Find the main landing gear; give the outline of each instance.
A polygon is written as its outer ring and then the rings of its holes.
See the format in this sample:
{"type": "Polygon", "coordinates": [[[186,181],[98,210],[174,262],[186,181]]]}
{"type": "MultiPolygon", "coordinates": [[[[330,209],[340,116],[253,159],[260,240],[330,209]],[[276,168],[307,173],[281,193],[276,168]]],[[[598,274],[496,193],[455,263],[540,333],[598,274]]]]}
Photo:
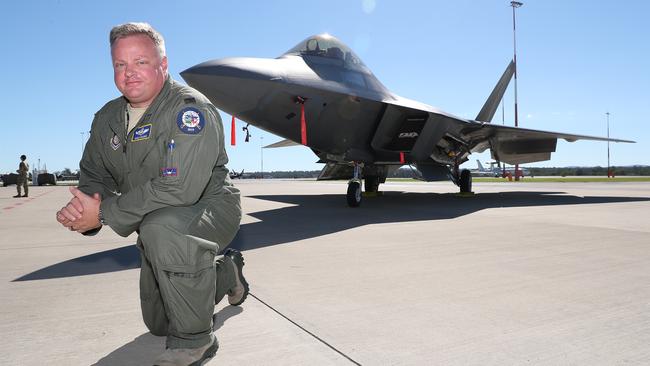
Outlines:
{"type": "Polygon", "coordinates": [[[373,175],[366,175],[364,178],[364,190],[367,194],[376,195],[378,194],[379,188],[380,180],[379,176],[373,175]]]}
{"type": "Polygon", "coordinates": [[[463,169],[460,173],[458,181],[459,189],[460,187],[460,192],[461,194],[466,193],[472,193],[472,177],[470,171],[466,169],[463,169]]]}
{"type": "Polygon", "coordinates": [[[353,207],[358,207],[361,203],[362,199],[361,182],[361,167],[358,163],[354,163],[354,174],[352,179],[348,183],[347,195],[346,195],[348,206],[353,207]]]}

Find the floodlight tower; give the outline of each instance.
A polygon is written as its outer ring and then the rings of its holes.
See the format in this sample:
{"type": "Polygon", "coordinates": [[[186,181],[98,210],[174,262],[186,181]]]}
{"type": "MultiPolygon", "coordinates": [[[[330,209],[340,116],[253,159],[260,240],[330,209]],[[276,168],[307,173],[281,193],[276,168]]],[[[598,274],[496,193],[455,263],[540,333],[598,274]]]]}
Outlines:
{"type": "Polygon", "coordinates": [[[261,177],[259,178],[263,179],[264,177],[264,159],[263,150],[264,152],[263,143],[263,136],[260,136],[260,143],[261,161],[261,177]]]}
{"type": "MultiPolygon", "coordinates": [[[[612,174],[611,175],[610,164],[610,141],[607,141],[607,176],[609,179],[612,174]]],[[[607,137],[609,140],[609,119],[610,113],[608,112],[606,112],[607,128],[607,137]]]]}
{"type": "MultiPolygon", "coordinates": [[[[519,126],[518,125],[518,117],[517,84],[517,69],[516,44],[516,24],[515,9],[521,7],[524,3],[516,1],[511,1],[510,6],[512,7],[513,21],[513,47],[514,53],[513,57],[514,65],[514,107],[515,123],[515,127],[519,126]]],[[[518,181],[519,179],[519,165],[515,163],[515,180],[518,181]]]]}

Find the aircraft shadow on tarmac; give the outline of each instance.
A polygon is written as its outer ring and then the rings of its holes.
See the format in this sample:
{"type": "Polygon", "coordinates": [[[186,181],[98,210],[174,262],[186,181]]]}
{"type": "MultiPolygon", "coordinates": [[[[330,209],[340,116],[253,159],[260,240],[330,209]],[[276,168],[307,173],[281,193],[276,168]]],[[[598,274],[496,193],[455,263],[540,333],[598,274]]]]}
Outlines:
{"type": "Polygon", "coordinates": [[[473,213],[484,209],[506,207],[525,207],[650,201],[650,198],[638,197],[583,197],[567,195],[563,192],[527,192],[483,193],[468,197],[461,197],[457,194],[411,193],[388,191],[380,197],[365,198],[363,204],[357,208],[348,208],[340,195],[300,195],[250,196],[253,198],[296,205],[250,214],[261,221],[242,226],[236,238],[230,246],[243,251],[292,242],[329,234],[365,225],[417,221],[451,219],[473,213]]]}
{"type": "MultiPolygon", "coordinates": [[[[132,341],[124,345],[97,361],[93,366],[113,366],[117,365],[126,366],[138,366],[151,364],[156,357],[164,351],[165,347],[165,338],[153,336],[152,334],[147,332],[139,336],[132,341]]],[[[237,306],[226,306],[213,316],[214,323],[213,330],[215,331],[222,327],[226,320],[241,313],[243,309],[237,306]]]]}
{"type": "MultiPolygon", "coordinates": [[[[292,204],[292,206],[257,212],[249,215],[261,221],[244,224],[229,247],[243,251],[288,243],[334,233],[363,225],[428,220],[450,219],[476,212],[484,209],[506,207],[526,207],[634,202],[650,201],[647,197],[572,196],[561,192],[522,192],[484,193],[465,198],[454,194],[419,193],[387,191],[380,197],[367,197],[359,208],[349,208],[341,195],[330,194],[322,195],[257,195],[249,198],[292,204]]],[[[77,258],[49,266],[21,277],[13,281],[23,281],[67,277],[111,272],[139,268],[140,264],[139,250],[134,245],[122,247],[77,258]]]]}

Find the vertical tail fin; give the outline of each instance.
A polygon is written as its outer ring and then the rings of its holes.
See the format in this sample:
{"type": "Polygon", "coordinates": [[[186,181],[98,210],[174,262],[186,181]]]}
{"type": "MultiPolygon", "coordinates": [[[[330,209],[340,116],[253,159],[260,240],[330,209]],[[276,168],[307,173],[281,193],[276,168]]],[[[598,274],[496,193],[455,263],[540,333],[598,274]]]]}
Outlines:
{"type": "Polygon", "coordinates": [[[475,120],[485,122],[491,122],[491,121],[513,75],[515,66],[514,61],[511,61],[510,63],[499,80],[482,108],[475,119],[475,120]]]}
{"type": "Polygon", "coordinates": [[[483,172],[481,171],[485,171],[485,169],[480,162],[481,161],[477,159],[478,171],[483,172]]]}

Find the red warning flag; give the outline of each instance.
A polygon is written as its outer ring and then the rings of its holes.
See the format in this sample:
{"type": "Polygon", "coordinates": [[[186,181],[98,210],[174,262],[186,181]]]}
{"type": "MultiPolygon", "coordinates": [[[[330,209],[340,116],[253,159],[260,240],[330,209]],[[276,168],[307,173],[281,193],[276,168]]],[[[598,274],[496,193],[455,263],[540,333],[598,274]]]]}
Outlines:
{"type": "Polygon", "coordinates": [[[300,119],[301,127],[301,142],[303,145],[307,145],[307,130],[305,116],[304,105],[304,101],[300,103],[301,107],[301,121],[300,119]]]}
{"type": "Polygon", "coordinates": [[[235,117],[233,114],[231,122],[231,145],[234,146],[236,145],[236,135],[235,130],[236,132],[235,125],[235,117]]]}

